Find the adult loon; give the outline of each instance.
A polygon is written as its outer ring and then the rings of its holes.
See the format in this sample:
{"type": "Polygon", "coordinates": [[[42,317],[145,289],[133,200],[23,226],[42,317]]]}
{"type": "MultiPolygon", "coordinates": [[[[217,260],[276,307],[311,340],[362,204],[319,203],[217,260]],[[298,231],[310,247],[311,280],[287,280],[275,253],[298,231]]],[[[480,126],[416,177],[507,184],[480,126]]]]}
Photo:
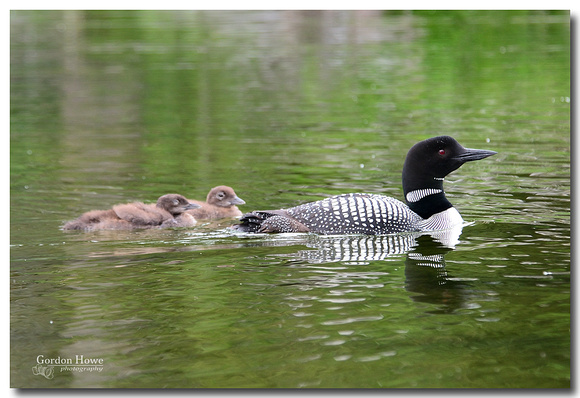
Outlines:
{"type": "Polygon", "coordinates": [[[211,189],[207,196],[206,202],[194,200],[188,200],[192,203],[199,205],[200,207],[195,209],[189,210],[185,213],[191,214],[196,220],[209,220],[225,218],[238,217],[242,215],[242,213],[236,205],[241,205],[245,204],[245,201],[238,197],[232,188],[228,186],[218,186],[211,189]]]}
{"type": "Polygon", "coordinates": [[[194,217],[186,213],[186,210],[193,209],[200,207],[199,205],[191,203],[182,195],[174,194],[168,194],[160,197],[155,205],[136,202],[115,205],[110,210],[94,210],[84,213],[76,219],[68,222],[63,227],[64,230],[82,230],[86,231],[103,230],[123,230],[157,228],[184,227],[190,227],[196,224],[194,217]]]}
{"type": "Polygon", "coordinates": [[[404,232],[437,231],[451,228],[463,224],[463,219],[459,213],[446,198],[443,188],[444,177],[467,162],[483,159],[497,153],[493,151],[463,148],[454,138],[447,136],[438,136],[416,143],[409,151],[403,167],[402,180],[406,204],[394,198],[382,195],[361,193],[353,193],[340,195],[286,209],[266,211],[254,211],[241,216],[241,223],[232,227],[238,231],[255,233],[273,233],[308,232],[327,235],[334,234],[354,234],[377,235],[404,232]]]}

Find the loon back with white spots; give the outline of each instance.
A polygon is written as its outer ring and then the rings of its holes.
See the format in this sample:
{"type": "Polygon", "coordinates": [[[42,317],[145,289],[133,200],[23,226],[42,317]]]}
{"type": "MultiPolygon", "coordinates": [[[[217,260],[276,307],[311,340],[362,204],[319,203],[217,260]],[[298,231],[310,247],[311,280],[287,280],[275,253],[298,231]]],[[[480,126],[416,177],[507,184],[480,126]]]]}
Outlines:
{"type": "Polygon", "coordinates": [[[432,231],[448,229],[463,224],[463,219],[459,213],[446,198],[443,188],[444,177],[466,162],[483,159],[497,153],[493,151],[463,148],[454,138],[447,136],[441,136],[428,139],[415,144],[408,152],[403,169],[403,188],[407,204],[388,196],[374,194],[356,193],[340,195],[286,209],[263,211],[256,211],[242,215],[241,223],[232,228],[245,232],[264,233],[309,232],[320,234],[360,234],[373,235],[406,232],[432,231]]]}
{"type": "Polygon", "coordinates": [[[308,228],[310,232],[325,234],[369,234],[369,231],[378,231],[373,234],[385,231],[396,232],[413,231],[418,230],[414,227],[423,219],[414,213],[402,202],[391,197],[380,195],[354,193],[336,196],[315,202],[304,204],[287,210],[287,215],[308,228]]]}

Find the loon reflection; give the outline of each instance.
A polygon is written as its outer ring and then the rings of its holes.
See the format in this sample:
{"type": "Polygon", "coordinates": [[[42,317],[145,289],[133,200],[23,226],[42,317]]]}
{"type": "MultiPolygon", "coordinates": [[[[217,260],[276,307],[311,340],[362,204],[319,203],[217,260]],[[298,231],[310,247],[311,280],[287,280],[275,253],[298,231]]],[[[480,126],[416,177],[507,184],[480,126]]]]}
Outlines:
{"type": "MultiPolygon", "coordinates": [[[[415,301],[436,304],[440,307],[434,311],[447,313],[463,307],[466,303],[465,290],[468,280],[451,277],[446,269],[445,255],[454,249],[459,242],[462,226],[451,230],[432,233],[419,233],[377,236],[356,235],[346,236],[330,236],[308,235],[307,241],[302,243],[310,249],[275,256],[288,257],[312,264],[332,263],[334,262],[349,266],[367,265],[371,262],[382,261],[400,261],[401,256],[405,256],[405,289],[411,294],[410,298],[415,301]]],[[[284,285],[323,286],[338,285],[336,279],[329,274],[328,279],[321,275],[300,280],[285,281],[284,285]]]]}
{"type": "Polygon", "coordinates": [[[302,250],[289,256],[297,257],[310,263],[342,262],[346,264],[366,264],[370,261],[379,261],[386,260],[390,257],[398,257],[408,253],[409,260],[418,262],[426,261],[429,266],[443,265],[443,254],[426,258],[418,251],[419,241],[429,239],[445,252],[453,250],[459,241],[459,237],[462,231],[462,226],[449,230],[426,233],[411,233],[377,236],[359,235],[326,236],[310,235],[306,246],[315,250],[302,250]]]}

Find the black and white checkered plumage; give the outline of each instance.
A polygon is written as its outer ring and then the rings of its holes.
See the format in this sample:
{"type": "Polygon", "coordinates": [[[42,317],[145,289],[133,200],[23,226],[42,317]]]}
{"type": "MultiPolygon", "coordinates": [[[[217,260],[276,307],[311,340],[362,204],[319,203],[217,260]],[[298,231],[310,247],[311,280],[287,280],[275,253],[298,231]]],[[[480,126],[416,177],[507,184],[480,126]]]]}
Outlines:
{"type": "Polygon", "coordinates": [[[407,204],[388,196],[362,193],[353,193],[340,195],[286,209],[253,212],[245,214],[234,228],[243,232],[263,233],[308,232],[319,234],[354,234],[379,235],[404,232],[433,231],[447,229],[463,223],[461,216],[446,198],[443,189],[444,177],[461,166],[464,162],[482,159],[497,153],[492,151],[463,148],[453,137],[443,136],[419,142],[409,150],[403,169],[403,187],[407,204]]]}
{"type": "Polygon", "coordinates": [[[244,215],[241,221],[247,223],[249,228],[248,232],[311,232],[321,234],[384,234],[409,231],[418,231],[418,226],[422,219],[405,204],[398,200],[387,196],[361,193],[352,193],[332,197],[287,209],[270,212],[266,211],[258,211],[244,215]]]}

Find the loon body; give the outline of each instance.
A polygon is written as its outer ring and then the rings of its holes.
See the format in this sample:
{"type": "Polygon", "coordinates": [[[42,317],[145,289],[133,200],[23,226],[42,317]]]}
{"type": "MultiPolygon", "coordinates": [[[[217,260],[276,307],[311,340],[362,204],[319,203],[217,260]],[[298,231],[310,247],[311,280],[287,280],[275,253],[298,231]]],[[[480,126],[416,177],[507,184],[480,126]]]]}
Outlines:
{"type": "Polygon", "coordinates": [[[463,220],[459,213],[446,198],[443,188],[443,181],[446,176],[466,162],[483,159],[497,153],[493,151],[463,148],[453,137],[441,136],[428,139],[415,144],[408,152],[403,169],[403,187],[406,204],[394,198],[382,195],[361,193],[344,194],[286,209],[263,211],[256,211],[242,215],[241,224],[233,226],[236,230],[254,233],[273,233],[306,232],[321,234],[354,234],[377,235],[404,232],[417,232],[449,229],[462,224],[463,220]]]}

